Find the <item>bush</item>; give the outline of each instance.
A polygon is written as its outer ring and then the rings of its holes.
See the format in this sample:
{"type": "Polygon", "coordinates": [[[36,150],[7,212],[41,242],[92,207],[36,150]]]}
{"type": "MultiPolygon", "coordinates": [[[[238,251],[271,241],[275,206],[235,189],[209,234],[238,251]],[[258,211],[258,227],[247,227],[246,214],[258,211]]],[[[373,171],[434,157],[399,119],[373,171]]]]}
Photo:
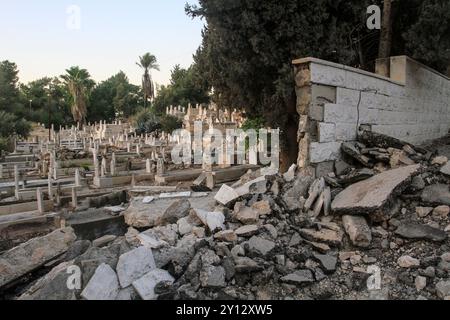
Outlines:
{"type": "Polygon", "coordinates": [[[170,133],[177,129],[182,128],[182,121],[175,117],[170,115],[156,115],[152,109],[140,109],[132,118],[132,123],[136,128],[137,134],[151,133],[155,131],[160,130],[170,133]]]}
{"type": "Polygon", "coordinates": [[[160,117],[160,120],[161,128],[164,132],[169,133],[173,132],[174,130],[181,129],[182,127],[182,121],[180,120],[176,117],[169,115],[164,115],[160,117]]]}

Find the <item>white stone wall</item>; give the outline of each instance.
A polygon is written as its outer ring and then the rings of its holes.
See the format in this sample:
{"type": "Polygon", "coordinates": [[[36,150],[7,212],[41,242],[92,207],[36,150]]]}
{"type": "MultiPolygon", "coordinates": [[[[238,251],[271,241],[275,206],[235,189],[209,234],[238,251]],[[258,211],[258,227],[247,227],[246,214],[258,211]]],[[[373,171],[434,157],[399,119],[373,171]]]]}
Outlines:
{"type": "Polygon", "coordinates": [[[414,144],[418,144],[444,136],[450,131],[450,79],[406,57],[391,57],[391,78],[382,77],[376,74],[321,60],[309,58],[294,61],[294,66],[309,64],[310,78],[308,84],[314,93],[316,86],[333,88],[337,91],[335,101],[325,103],[316,101],[317,97],[312,93],[309,109],[310,118],[317,123],[314,127],[317,131],[316,138],[311,140],[309,152],[310,161],[312,164],[339,159],[340,144],[344,141],[350,141],[355,140],[358,128],[362,125],[370,125],[373,131],[389,135],[414,144]]]}

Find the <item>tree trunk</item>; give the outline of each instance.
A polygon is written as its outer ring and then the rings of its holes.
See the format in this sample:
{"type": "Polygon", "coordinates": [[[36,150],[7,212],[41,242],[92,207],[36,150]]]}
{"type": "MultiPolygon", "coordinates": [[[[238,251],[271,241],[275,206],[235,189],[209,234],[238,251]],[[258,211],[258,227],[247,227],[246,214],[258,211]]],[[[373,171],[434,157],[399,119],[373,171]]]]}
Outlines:
{"type": "Polygon", "coordinates": [[[285,128],[282,128],[283,133],[280,138],[281,149],[280,160],[280,172],[283,173],[287,171],[291,165],[297,163],[298,153],[299,149],[298,148],[297,136],[298,132],[299,118],[296,108],[296,99],[295,95],[291,98],[286,107],[286,111],[289,116],[285,128]]]}
{"type": "Polygon", "coordinates": [[[381,31],[380,39],[379,52],[378,58],[383,59],[381,58],[386,58],[390,57],[392,44],[392,0],[384,0],[383,13],[383,17],[381,31]]]}

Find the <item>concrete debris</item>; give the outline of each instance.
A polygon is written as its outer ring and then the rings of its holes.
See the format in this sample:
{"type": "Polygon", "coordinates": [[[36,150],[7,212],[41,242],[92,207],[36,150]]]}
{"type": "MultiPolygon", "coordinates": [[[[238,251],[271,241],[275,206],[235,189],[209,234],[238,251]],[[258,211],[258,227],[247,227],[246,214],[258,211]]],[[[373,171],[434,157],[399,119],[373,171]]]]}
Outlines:
{"type": "Polygon", "coordinates": [[[102,263],[96,270],[94,274],[86,286],[81,294],[81,297],[87,300],[115,300],[119,292],[119,282],[116,273],[109,265],[102,263]]]}
{"type": "Polygon", "coordinates": [[[158,298],[158,294],[155,293],[155,288],[158,284],[163,282],[171,284],[176,280],[170,274],[170,273],[165,270],[159,269],[153,269],[143,276],[137,280],[132,283],[134,288],[139,295],[141,299],[147,301],[151,300],[155,300],[158,298]]]}
{"type": "Polygon", "coordinates": [[[342,217],[342,221],[346,232],[349,235],[350,239],[355,246],[362,247],[366,248],[370,246],[372,240],[372,236],[370,227],[369,227],[365,218],[361,216],[354,216],[346,215],[342,217]]]}
{"type": "Polygon", "coordinates": [[[144,247],[139,247],[120,256],[117,265],[117,273],[121,287],[125,288],[131,285],[133,282],[141,277],[151,270],[156,268],[155,261],[151,249],[144,247]]]}

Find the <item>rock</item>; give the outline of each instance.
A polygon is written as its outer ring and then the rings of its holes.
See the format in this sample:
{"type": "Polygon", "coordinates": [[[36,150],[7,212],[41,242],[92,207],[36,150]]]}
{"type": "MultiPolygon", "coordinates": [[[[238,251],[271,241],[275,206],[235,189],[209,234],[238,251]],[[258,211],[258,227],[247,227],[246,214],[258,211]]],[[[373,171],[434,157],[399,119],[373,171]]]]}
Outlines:
{"type": "Polygon", "coordinates": [[[234,242],[238,240],[236,233],[232,230],[225,230],[227,231],[222,231],[215,234],[214,237],[216,239],[221,241],[230,242],[234,242]]]}
{"type": "Polygon", "coordinates": [[[397,261],[398,265],[403,268],[411,268],[418,267],[420,266],[420,262],[419,260],[407,255],[400,257],[397,261]]]}
{"type": "Polygon", "coordinates": [[[433,165],[439,165],[441,166],[447,163],[448,162],[448,158],[444,156],[438,156],[434,158],[433,159],[431,163],[433,165]]]}
{"type": "Polygon", "coordinates": [[[152,250],[144,247],[140,247],[120,256],[118,261],[116,270],[118,275],[121,287],[125,288],[132,284],[136,280],[140,278],[153,269],[156,269],[156,264],[152,252],[152,250]]]}
{"type": "Polygon", "coordinates": [[[248,242],[249,248],[249,250],[254,251],[263,256],[265,256],[271,252],[275,247],[275,243],[273,242],[257,236],[253,236],[248,242]]]}
{"type": "Polygon", "coordinates": [[[448,161],[440,170],[441,173],[447,176],[450,176],[450,161],[448,161]]]}
{"type": "Polygon", "coordinates": [[[137,280],[133,281],[132,285],[142,299],[147,301],[151,300],[155,300],[159,297],[155,292],[155,288],[159,283],[166,282],[172,284],[175,280],[166,270],[158,269],[153,269],[137,280]]]}
{"type": "Polygon", "coordinates": [[[289,188],[285,190],[282,196],[283,202],[285,203],[287,210],[292,211],[302,209],[305,202],[305,198],[307,193],[310,186],[314,180],[311,176],[305,175],[298,175],[294,182],[294,184],[289,188]]]}
{"type": "Polygon", "coordinates": [[[264,268],[257,263],[257,262],[250,258],[246,257],[234,257],[235,265],[235,269],[237,273],[248,273],[261,271],[264,268]]]}
{"type": "Polygon", "coordinates": [[[439,242],[443,241],[447,238],[447,234],[443,231],[439,229],[431,227],[432,226],[418,224],[413,222],[404,222],[399,226],[395,232],[395,234],[408,239],[421,239],[439,242]]]}
{"type": "Polygon", "coordinates": [[[235,230],[235,234],[240,237],[250,237],[258,233],[259,227],[256,225],[245,225],[235,230]]]}
{"type": "Polygon", "coordinates": [[[149,238],[159,241],[165,242],[173,246],[175,245],[178,239],[178,228],[175,224],[173,225],[159,226],[147,230],[139,234],[138,238],[142,244],[146,242],[146,240],[150,240],[149,238]]]}
{"type": "Polygon", "coordinates": [[[155,197],[149,196],[147,196],[143,198],[142,203],[147,204],[149,204],[155,200],[155,197]]]}
{"type": "Polygon", "coordinates": [[[240,197],[239,196],[236,191],[232,188],[225,184],[223,184],[220,189],[215,196],[214,199],[221,204],[225,206],[226,206],[235,200],[236,200],[240,197]]]}
{"type": "Polygon", "coordinates": [[[450,232],[450,224],[446,226],[444,230],[444,232],[450,232]]]}
{"type": "Polygon", "coordinates": [[[342,217],[342,220],[345,230],[349,236],[351,241],[352,241],[353,245],[366,248],[369,247],[372,240],[371,230],[364,217],[358,216],[354,216],[346,215],[342,217]]]}
{"type": "Polygon", "coordinates": [[[318,231],[313,229],[300,229],[299,231],[301,235],[302,236],[307,239],[314,242],[323,242],[333,246],[340,246],[342,242],[342,239],[343,235],[342,231],[331,230],[331,229],[322,228],[322,229],[318,231]]]}
{"type": "Polygon", "coordinates": [[[78,240],[80,241],[75,241],[69,248],[66,253],[64,259],[66,261],[68,261],[72,260],[86,252],[91,246],[91,241],[87,240],[78,240]]]}
{"type": "Polygon", "coordinates": [[[137,238],[142,246],[143,246],[150,249],[158,249],[169,245],[166,241],[160,240],[156,237],[155,236],[144,233],[139,233],[141,234],[138,234],[137,238]]]}
{"type": "Polygon", "coordinates": [[[234,218],[244,224],[256,224],[259,220],[259,212],[251,207],[244,206],[240,203],[236,203],[234,211],[234,218]]]}
{"type": "Polygon", "coordinates": [[[426,185],[424,179],[419,175],[414,177],[413,176],[412,182],[410,186],[411,189],[415,191],[422,190],[424,189],[426,185]]]}
{"type": "Polygon", "coordinates": [[[417,291],[421,291],[426,287],[427,283],[427,278],[426,278],[422,276],[417,276],[415,279],[415,284],[417,291]]]}
{"type": "Polygon", "coordinates": [[[138,300],[140,299],[138,294],[135,289],[131,286],[128,287],[123,289],[120,289],[118,295],[117,293],[116,300],[119,301],[127,301],[138,300]]]}
{"type": "Polygon", "coordinates": [[[365,168],[362,169],[354,170],[350,172],[346,175],[342,176],[337,180],[338,184],[347,186],[348,185],[356,183],[367,179],[374,176],[375,172],[371,169],[365,168]]]}
{"type": "Polygon", "coordinates": [[[313,254],[313,257],[319,262],[320,262],[322,268],[325,273],[330,274],[328,273],[333,273],[336,269],[337,261],[337,257],[329,255],[317,254],[313,254]]]}
{"type": "Polygon", "coordinates": [[[272,238],[273,239],[277,239],[278,237],[278,232],[276,228],[272,225],[271,224],[267,224],[263,226],[265,230],[267,230],[272,238]]]}
{"type": "Polygon", "coordinates": [[[209,265],[203,267],[200,273],[200,280],[202,287],[209,288],[220,288],[225,287],[226,284],[225,279],[225,274],[226,276],[225,269],[221,266],[213,266],[209,265]]]}
{"type": "Polygon", "coordinates": [[[342,144],[341,148],[342,152],[353,158],[362,164],[367,167],[371,167],[374,166],[370,163],[370,159],[360,153],[356,146],[356,143],[352,142],[346,142],[342,144]]]}
{"type": "Polygon", "coordinates": [[[110,266],[106,264],[101,264],[96,270],[94,274],[82,292],[81,295],[84,299],[89,300],[115,300],[117,295],[119,291],[119,282],[116,274],[110,266]]]}
{"type": "Polygon", "coordinates": [[[314,277],[311,271],[309,270],[298,270],[281,278],[281,281],[284,282],[292,284],[299,285],[309,284],[314,282],[314,277]]]}
{"type": "Polygon", "coordinates": [[[450,296],[450,281],[448,280],[446,281],[441,281],[436,284],[436,292],[439,298],[443,299],[449,296],[450,296]]]}
{"type": "MultiPolygon", "coordinates": [[[[143,204],[140,198],[134,198],[130,203],[129,207],[125,210],[123,214],[125,219],[125,223],[130,226],[137,228],[147,228],[156,226],[160,222],[162,217],[164,213],[163,209],[154,207],[150,211],[148,204],[143,204]]],[[[154,204],[151,205],[154,206],[154,204]]]]}
{"type": "Polygon", "coordinates": [[[271,206],[268,200],[262,200],[257,202],[256,202],[250,207],[253,209],[257,211],[258,212],[258,216],[264,215],[266,216],[271,214],[272,212],[271,206]]]}
{"type": "Polygon", "coordinates": [[[81,290],[75,290],[69,289],[67,284],[68,278],[71,274],[68,273],[69,267],[73,266],[73,261],[69,261],[60,264],[54,268],[44,276],[38,280],[19,297],[18,300],[49,300],[53,301],[70,300],[76,300],[76,293],[81,290]]]}
{"type": "Polygon", "coordinates": [[[76,239],[76,236],[72,228],[65,228],[56,230],[44,236],[32,239],[4,253],[0,257],[0,288],[12,281],[30,272],[43,265],[49,261],[66,252],[76,239]]]}
{"type": "Polygon", "coordinates": [[[441,255],[441,260],[445,261],[446,262],[450,262],[450,252],[448,252],[441,255]]]}
{"type": "Polygon", "coordinates": [[[339,176],[344,175],[350,171],[351,167],[351,166],[344,161],[343,160],[339,160],[335,162],[335,172],[337,176],[339,176]]]}
{"type": "Polygon", "coordinates": [[[408,157],[403,151],[394,149],[390,158],[389,165],[390,163],[391,168],[397,168],[404,165],[412,165],[416,163],[408,157]]]}
{"type": "Polygon", "coordinates": [[[288,170],[287,172],[283,174],[283,177],[286,182],[290,182],[294,180],[295,179],[295,175],[297,167],[296,163],[295,165],[294,163],[288,170]]]}
{"type": "Polygon", "coordinates": [[[433,210],[433,208],[431,207],[416,207],[416,212],[417,216],[423,218],[429,215],[433,210]]]}
{"type": "Polygon", "coordinates": [[[435,217],[441,219],[446,219],[448,216],[450,212],[450,207],[446,205],[441,205],[443,206],[439,206],[435,208],[434,207],[433,213],[433,217],[435,217]]]}
{"type": "Polygon", "coordinates": [[[332,212],[339,214],[352,214],[355,212],[370,215],[373,220],[384,220],[386,209],[395,192],[400,192],[406,185],[407,181],[411,179],[411,176],[418,172],[420,165],[413,165],[387,171],[363,181],[354,184],[348,187],[336,196],[332,203],[332,212]]]}
{"type": "Polygon", "coordinates": [[[112,235],[106,235],[93,241],[92,244],[95,247],[101,247],[105,246],[114,241],[117,237],[118,236],[112,235]]]}
{"type": "Polygon", "coordinates": [[[421,198],[423,202],[432,204],[441,205],[450,205],[450,195],[449,186],[445,184],[434,184],[424,188],[423,192],[422,190],[421,198]]]}
{"type": "Polygon", "coordinates": [[[166,209],[166,210],[161,218],[161,223],[164,224],[170,224],[177,223],[178,220],[188,215],[191,208],[191,204],[190,204],[189,200],[184,199],[182,200],[176,201],[166,209]]]}
{"type": "Polygon", "coordinates": [[[225,230],[224,222],[225,220],[225,216],[220,212],[209,212],[204,210],[198,209],[194,209],[195,214],[205,226],[207,226],[210,231],[213,232],[219,229],[220,230],[225,230]]]}
{"type": "Polygon", "coordinates": [[[193,225],[189,223],[189,221],[188,217],[183,217],[185,218],[182,218],[177,221],[178,231],[181,236],[183,236],[186,234],[190,233],[193,229],[193,225]]]}
{"type": "Polygon", "coordinates": [[[427,267],[424,271],[423,269],[421,272],[418,272],[423,276],[430,278],[434,278],[436,275],[435,268],[431,266],[427,267]]]}
{"type": "Polygon", "coordinates": [[[235,189],[235,191],[239,197],[242,197],[251,194],[262,194],[267,192],[267,181],[265,176],[261,176],[257,178],[248,182],[241,186],[235,189]]]}

